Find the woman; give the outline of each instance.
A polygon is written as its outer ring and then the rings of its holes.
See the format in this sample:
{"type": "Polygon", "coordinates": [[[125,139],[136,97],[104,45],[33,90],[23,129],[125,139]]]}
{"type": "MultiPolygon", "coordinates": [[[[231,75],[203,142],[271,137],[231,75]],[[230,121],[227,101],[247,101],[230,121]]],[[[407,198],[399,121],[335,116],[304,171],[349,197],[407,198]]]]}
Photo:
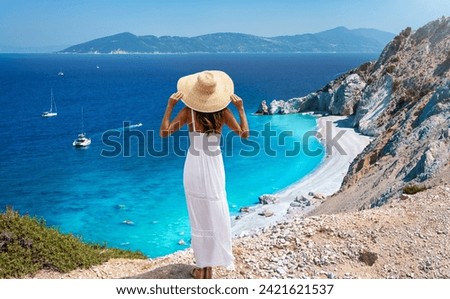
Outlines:
{"type": "Polygon", "coordinates": [[[220,147],[220,134],[224,124],[244,139],[250,134],[242,100],[234,94],[234,84],[230,77],[222,71],[205,71],[183,77],[178,82],[177,87],[178,91],[170,96],[160,129],[160,137],[167,137],[188,123],[190,144],[184,167],[183,181],[191,228],[191,242],[197,267],[191,273],[194,278],[212,278],[212,266],[222,266],[233,269],[233,262],[230,218],[226,196],[224,167],[220,147]],[[173,109],[180,99],[186,105],[171,122],[170,120],[173,109]],[[233,114],[227,107],[230,102],[234,104],[239,114],[240,123],[238,123],[233,114]]]}

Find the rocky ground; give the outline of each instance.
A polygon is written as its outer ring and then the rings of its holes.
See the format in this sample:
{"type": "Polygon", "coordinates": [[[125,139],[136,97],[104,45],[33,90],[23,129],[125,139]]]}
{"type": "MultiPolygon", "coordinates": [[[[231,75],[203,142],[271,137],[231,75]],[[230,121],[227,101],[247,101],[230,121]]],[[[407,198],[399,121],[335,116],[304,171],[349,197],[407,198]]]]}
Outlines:
{"type": "MultiPolygon", "coordinates": [[[[404,195],[381,207],[357,212],[286,219],[282,222],[264,229],[257,234],[240,238],[234,239],[235,270],[215,269],[214,278],[446,278],[450,278],[450,199],[450,185],[445,183],[414,195],[404,195]]],[[[163,258],[148,260],[112,260],[105,264],[88,269],[77,270],[66,274],[46,271],[39,272],[33,278],[116,278],[127,277],[150,278],[189,278],[189,272],[193,264],[193,256],[189,249],[163,258]]]]}

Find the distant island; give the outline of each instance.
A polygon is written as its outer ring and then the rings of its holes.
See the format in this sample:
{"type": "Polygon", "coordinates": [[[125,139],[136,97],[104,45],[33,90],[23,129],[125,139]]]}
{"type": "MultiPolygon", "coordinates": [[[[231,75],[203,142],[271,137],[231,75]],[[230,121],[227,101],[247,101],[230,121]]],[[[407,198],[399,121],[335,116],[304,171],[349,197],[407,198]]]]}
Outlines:
{"type": "Polygon", "coordinates": [[[58,53],[118,54],[136,54],[143,53],[147,54],[170,53],[380,53],[386,45],[395,35],[391,33],[373,29],[349,29],[345,27],[338,27],[333,29],[313,34],[304,34],[288,36],[264,37],[239,33],[216,33],[193,37],[165,36],[158,37],[153,35],[139,36],[126,32],[100,38],[76,45],[57,52],[58,53]]]}

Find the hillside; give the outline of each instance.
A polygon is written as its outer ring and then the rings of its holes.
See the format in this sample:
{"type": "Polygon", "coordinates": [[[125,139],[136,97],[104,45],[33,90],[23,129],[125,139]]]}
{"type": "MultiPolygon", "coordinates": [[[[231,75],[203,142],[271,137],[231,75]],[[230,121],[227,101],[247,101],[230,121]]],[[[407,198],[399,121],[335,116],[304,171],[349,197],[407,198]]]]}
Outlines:
{"type": "Polygon", "coordinates": [[[314,214],[359,210],[383,205],[394,196],[398,196],[404,186],[414,184],[431,186],[446,180],[450,161],[450,71],[450,17],[442,17],[413,32],[410,28],[405,29],[386,46],[378,61],[367,63],[341,76],[317,91],[306,96],[285,101],[276,99],[269,104],[263,102],[258,112],[270,114],[297,113],[307,111],[319,111],[336,115],[354,115],[354,126],[362,133],[375,138],[350,166],[340,191],[315,210],[314,214]]]}
{"type": "Polygon", "coordinates": [[[133,53],[278,53],[313,52],[340,53],[344,52],[367,53],[379,53],[394,34],[373,29],[358,29],[350,30],[344,27],[337,28],[314,34],[306,34],[290,36],[264,37],[238,33],[217,33],[191,37],[167,36],[156,37],[152,35],[138,36],[127,32],[97,39],[80,44],[72,46],[58,53],[106,53],[110,54],[133,53]]]}
{"type": "MultiPolygon", "coordinates": [[[[294,218],[265,229],[258,234],[235,239],[233,244],[236,270],[215,269],[213,278],[379,278],[445,278],[450,279],[450,254],[448,250],[448,227],[450,223],[450,185],[446,184],[412,195],[392,198],[392,203],[379,208],[337,215],[323,215],[305,218],[294,218]]],[[[191,278],[189,272],[193,266],[193,255],[191,250],[184,250],[165,257],[152,260],[135,260],[115,259],[101,265],[64,274],[51,271],[42,271],[36,274],[34,278],[114,278],[129,277],[155,279],[191,278]]]]}
{"type": "Polygon", "coordinates": [[[44,221],[27,215],[21,216],[15,211],[9,209],[0,215],[0,279],[5,278],[19,278],[23,276],[32,274],[43,269],[51,270],[60,273],[68,272],[78,268],[87,268],[91,266],[103,263],[113,258],[128,258],[143,259],[146,257],[142,253],[134,252],[111,248],[98,244],[91,244],[83,243],[81,239],[71,234],[62,234],[58,229],[46,226],[44,221]]]}

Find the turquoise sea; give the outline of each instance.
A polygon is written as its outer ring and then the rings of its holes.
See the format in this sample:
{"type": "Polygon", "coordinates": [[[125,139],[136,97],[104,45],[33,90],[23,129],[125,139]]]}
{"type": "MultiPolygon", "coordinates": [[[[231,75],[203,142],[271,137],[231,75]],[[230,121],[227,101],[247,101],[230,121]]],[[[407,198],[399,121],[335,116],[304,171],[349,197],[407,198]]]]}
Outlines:
{"type": "Polygon", "coordinates": [[[142,251],[150,257],[161,256],[189,246],[189,226],[182,184],[184,157],[188,144],[186,128],[172,137],[162,140],[158,135],[159,124],[168,98],[175,89],[179,77],[206,69],[220,69],[228,73],[234,80],[236,93],[244,99],[252,136],[245,142],[225,130],[222,142],[227,181],[228,199],[232,215],[238,213],[239,208],[257,203],[259,194],[277,192],[301,178],[318,166],[323,157],[322,147],[315,138],[307,138],[316,125],[314,117],[308,115],[264,116],[253,116],[261,100],[284,99],[301,96],[318,89],[340,74],[367,61],[376,59],[378,55],[368,54],[206,54],[184,55],[68,55],[46,54],[0,54],[0,107],[3,116],[0,120],[0,212],[10,206],[22,213],[44,218],[48,224],[80,236],[83,240],[107,244],[111,246],[142,251]],[[81,129],[81,108],[83,112],[84,131],[92,138],[92,144],[87,149],[75,149],[72,142],[81,129]],[[46,119],[41,117],[41,112],[49,110],[52,89],[59,116],[46,119]],[[187,245],[178,245],[182,239],[187,245]]]}

